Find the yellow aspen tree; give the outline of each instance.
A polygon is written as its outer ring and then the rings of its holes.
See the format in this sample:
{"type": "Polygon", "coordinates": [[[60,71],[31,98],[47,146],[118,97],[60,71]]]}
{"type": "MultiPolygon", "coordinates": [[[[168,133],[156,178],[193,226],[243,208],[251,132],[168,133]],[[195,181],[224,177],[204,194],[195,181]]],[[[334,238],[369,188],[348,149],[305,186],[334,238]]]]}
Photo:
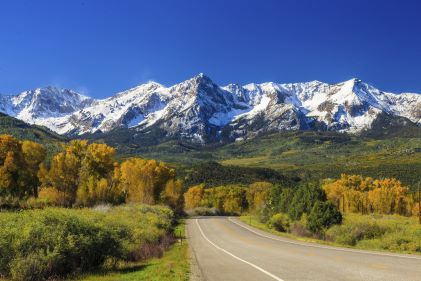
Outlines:
{"type": "Polygon", "coordinates": [[[169,179],[167,182],[164,189],[161,194],[161,202],[165,204],[175,211],[175,213],[180,214],[181,214],[184,208],[183,186],[183,182],[180,180],[169,179]]]}
{"type": "Polygon", "coordinates": [[[202,201],[204,196],[204,186],[202,185],[198,185],[196,186],[190,187],[184,195],[185,201],[185,208],[187,209],[191,209],[199,207],[202,205],[202,201]]]}
{"type": "Polygon", "coordinates": [[[38,197],[38,190],[40,183],[38,176],[38,172],[40,168],[40,164],[45,160],[46,152],[42,145],[31,141],[22,141],[22,150],[28,171],[28,178],[29,188],[32,188],[32,192],[33,196],[38,197]]]}

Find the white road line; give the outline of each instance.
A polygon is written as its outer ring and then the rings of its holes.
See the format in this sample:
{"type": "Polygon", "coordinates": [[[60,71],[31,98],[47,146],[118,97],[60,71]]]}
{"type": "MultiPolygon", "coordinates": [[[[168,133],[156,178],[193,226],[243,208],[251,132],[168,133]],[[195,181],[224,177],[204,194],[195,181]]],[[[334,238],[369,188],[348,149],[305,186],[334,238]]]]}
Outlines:
{"type": "Polygon", "coordinates": [[[378,252],[373,252],[361,250],[356,250],[344,248],[338,248],[329,246],[317,245],[308,244],[297,242],[287,240],[279,238],[277,238],[262,234],[254,230],[235,221],[228,217],[228,220],[233,223],[259,236],[270,239],[286,243],[303,246],[308,247],[327,249],[331,250],[357,253],[374,255],[385,256],[402,258],[413,259],[421,260],[421,257],[412,256],[408,256],[395,254],[382,253],[378,252]]]}
{"type": "Polygon", "coordinates": [[[260,267],[252,263],[242,259],[228,251],[220,247],[208,239],[204,233],[198,222],[198,219],[196,219],[196,223],[203,238],[213,246],[219,250],[242,262],[247,264],[256,269],[269,276],[278,281],[284,281],[284,280],[267,271],[260,267]]]}

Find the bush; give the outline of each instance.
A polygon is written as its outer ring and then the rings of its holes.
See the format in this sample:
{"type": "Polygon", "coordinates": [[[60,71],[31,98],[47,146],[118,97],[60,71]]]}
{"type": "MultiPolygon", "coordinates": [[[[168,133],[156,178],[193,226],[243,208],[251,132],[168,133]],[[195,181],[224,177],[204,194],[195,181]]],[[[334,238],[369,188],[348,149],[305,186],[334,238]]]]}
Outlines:
{"type": "Polygon", "coordinates": [[[382,236],[374,239],[362,240],[357,243],[359,247],[366,248],[373,248],[385,250],[389,251],[406,252],[414,252],[421,253],[421,245],[415,237],[420,237],[421,233],[418,233],[418,236],[413,236],[405,233],[401,233],[389,232],[391,233],[386,233],[382,236]]]}
{"type": "Polygon", "coordinates": [[[11,264],[11,275],[13,280],[20,280],[31,281],[42,280],[46,278],[49,274],[50,269],[49,266],[49,260],[50,258],[41,254],[32,253],[27,256],[15,259],[11,264]]]}
{"type": "Polygon", "coordinates": [[[378,249],[382,250],[412,252],[421,252],[421,246],[418,242],[418,237],[421,237],[421,227],[418,223],[417,218],[410,218],[394,215],[365,215],[347,214],[342,225],[334,226],[326,232],[327,238],[338,243],[347,245],[356,246],[360,248],[378,249]]]}
{"type": "Polygon", "coordinates": [[[308,237],[314,237],[314,234],[309,231],[306,226],[307,224],[307,215],[305,214],[304,213],[299,221],[297,221],[293,222],[290,227],[290,233],[297,236],[308,237]]]}
{"type": "Polygon", "coordinates": [[[334,226],[327,232],[331,239],[338,243],[348,245],[355,246],[360,240],[379,238],[383,236],[386,232],[387,228],[381,226],[375,222],[370,222],[360,222],[350,223],[345,225],[339,226],[334,226]]]}
{"type": "Polygon", "coordinates": [[[277,230],[278,231],[282,232],[286,232],[288,231],[290,226],[290,222],[289,218],[286,214],[280,213],[274,215],[269,219],[268,224],[268,226],[277,230]]]}
{"type": "Polygon", "coordinates": [[[173,214],[168,208],[156,206],[132,205],[106,209],[102,208],[97,211],[87,209],[75,210],[67,209],[49,208],[42,210],[0,213],[0,276],[10,277],[15,280],[42,280],[57,276],[65,276],[69,274],[93,269],[101,266],[108,260],[128,260],[147,243],[158,243],[171,227],[173,214]]]}
{"type": "Polygon", "coordinates": [[[8,233],[0,232],[0,239],[4,240],[3,234],[13,235],[12,244],[4,250],[11,259],[3,261],[9,263],[1,268],[9,268],[10,272],[1,272],[5,275],[9,275],[16,280],[27,280],[33,271],[34,275],[29,279],[40,280],[52,275],[64,275],[79,270],[84,270],[97,267],[103,263],[107,257],[121,258],[120,249],[122,245],[117,234],[100,223],[93,214],[82,214],[72,210],[47,209],[42,211],[27,211],[16,214],[14,225],[7,225],[8,233]]]}
{"type": "Polygon", "coordinates": [[[342,215],[331,202],[325,202],[317,201],[314,205],[308,217],[307,228],[314,233],[317,233],[324,229],[328,228],[335,224],[340,224],[342,221],[342,215]]]}

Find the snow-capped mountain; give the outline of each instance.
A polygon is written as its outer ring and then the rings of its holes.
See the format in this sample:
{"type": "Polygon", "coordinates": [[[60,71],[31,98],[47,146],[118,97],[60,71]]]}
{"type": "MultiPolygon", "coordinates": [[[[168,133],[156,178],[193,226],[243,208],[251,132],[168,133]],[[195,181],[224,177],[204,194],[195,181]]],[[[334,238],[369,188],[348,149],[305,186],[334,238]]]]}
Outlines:
{"type": "Polygon", "coordinates": [[[65,133],[60,128],[59,120],[63,119],[64,120],[70,115],[84,107],[91,105],[94,100],[90,98],[77,93],[71,90],[65,89],[59,89],[55,87],[46,87],[22,92],[21,94],[17,95],[0,96],[0,111],[6,114],[24,121],[31,124],[43,125],[59,133],[65,133]]]}
{"type": "Polygon", "coordinates": [[[117,94],[107,99],[95,100],[72,91],[50,87],[27,91],[15,96],[2,96],[0,100],[0,111],[29,123],[43,125],[60,134],[80,135],[101,132],[105,133],[119,128],[126,128],[136,133],[146,133],[152,128],[158,128],[168,137],[181,137],[197,142],[210,142],[225,139],[239,139],[248,138],[264,132],[310,129],[332,130],[356,133],[369,129],[374,120],[382,113],[406,118],[421,126],[421,95],[413,93],[396,94],[383,92],[357,79],[353,79],[337,84],[329,84],[316,81],[302,83],[280,84],[275,83],[251,84],[242,86],[235,84],[220,87],[204,74],[199,75],[171,87],[165,87],[153,81],[117,94]]]}

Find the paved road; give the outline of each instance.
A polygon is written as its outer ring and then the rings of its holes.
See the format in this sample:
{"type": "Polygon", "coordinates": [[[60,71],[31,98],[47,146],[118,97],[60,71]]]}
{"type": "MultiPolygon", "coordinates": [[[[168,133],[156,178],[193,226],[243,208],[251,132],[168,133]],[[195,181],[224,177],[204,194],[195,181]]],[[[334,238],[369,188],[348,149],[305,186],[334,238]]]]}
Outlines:
{"type": "Polygon", "coordinates": [[[227,281],[232,280],[249,281],[303,281],[307,280],[324,281],[346,281],[351,280],[378,281],[421,281],[421,256],[404,255],[365,251],[333,247],[296,241],[272,235],[248,226],[235,218],[221,217],[203,217],[195,219],[189,219],[187,225],[187,235],[195,258],[204,280],[209,281],[227,281]]]}

